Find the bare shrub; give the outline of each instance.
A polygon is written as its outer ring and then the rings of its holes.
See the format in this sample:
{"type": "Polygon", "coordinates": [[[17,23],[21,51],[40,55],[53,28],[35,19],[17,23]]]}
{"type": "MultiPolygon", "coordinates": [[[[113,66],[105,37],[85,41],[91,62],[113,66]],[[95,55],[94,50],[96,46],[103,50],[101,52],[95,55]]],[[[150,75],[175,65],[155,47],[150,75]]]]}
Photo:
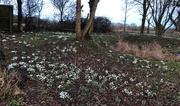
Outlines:
{"type": "MultiPolygon", "coordinates": [[[[154,60],[166,60],[167,58],[164,53],[165,51],[161,46],[161,45],[154,41],[154,42],[142,45],[141,47],[137,47],[139,46],[135,44],[130,44],[126,42],[125,42],[121,39],[120,39],[116,46],[112,46],[111,44],[110,48],[116,51],[119,51],[134,55],[145,58],[145,59],[154,60]]],[[[173,58],[171,58],[175,61],[180,61],[180,60],[177,56],[173,58]]]]}
{"type": "Polygon", "coordinates": [[[141,55],[140,56],[147,59],[154,60],[164,60],[165,57],[163,53],[163,48],[161,47],[162,46],[157,43],[157,42],[153,42],[148,44],[143,45],[141,51],[141,55]]]}
{"type": "Polygon", "coordinates": [[[111,49],[117,51],[121,51],[121,52],[130,54],[141,57],[147,59],[152,60],[156,60],[171,61],[178,61],[176,62],[180,61],[180,56],[177,56],[168,54],[167,50],[163,49],[161,46],[161,45],[154,41],[150,43],[142,45],[141,47],[137,47],[139,46],[136,44],[130,44],[127,42],[125,42],[121,39],[120,39],[117,44],[116,46],[112,46],[112,44],[110,47],[111,49]]]}

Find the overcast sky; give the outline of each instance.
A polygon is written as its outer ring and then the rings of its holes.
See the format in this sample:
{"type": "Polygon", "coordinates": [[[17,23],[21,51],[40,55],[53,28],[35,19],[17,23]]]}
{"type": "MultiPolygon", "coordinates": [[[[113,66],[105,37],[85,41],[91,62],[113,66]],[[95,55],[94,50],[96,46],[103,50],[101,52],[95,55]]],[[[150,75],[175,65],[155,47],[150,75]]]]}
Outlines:
{"type": "MultiPolygon", "coordinates": [[[[124,12],[122,10],[122,4],[123,4],[121,0],[100,0],[100,3],[99,1],[98,6],[96,12],[96,16],[104,16],[109,18],[112,22],[119,23],[123,23],[124,17],[124,12]]],[[[47,5],[44,6],[43,15],[44,13],[43,17],[46,18],[52,18],[53,16],[53,14],[55,10],[49,0],[45,0],[45,4],[47,5]]],[[[141,17],[137,11],[138,10],[132,10],[130,13],[132,14],[128,17],[127,22],[128,24],[135,23],[138,25],[142,24],[141,23],[141,17]]],[[[85,15],[89,12],[89,8],[88,1],[90,0],[82,0],[82,4],[84,5],[83,7],[84,13],[85,15]]]]}
{"type": "MultiPolygon", "coordinates": [[[[100,3],[99,1],[96,13],[96,16],[103,16],[108,17],[108,20],[109,18],[112,22],[119,23],[123,23],[124,17],[124,12],[122,10],[122,4],[123,4],[122,0],[100,0],[100,3]]],[[[53,19],[55,10],[50,1],[51,0],[44,0],[45,2],[45,3],[42,13],[42,18],[46,18],[53,19]]],[[[138,25],[142,24],[141,23],[141,17],[137,11],[138,10],[131,10],[131,15],[128,17],[127,22],[129,24],[134,23],[138,25]]],[[[88,1],[90,0],[82,0],[82,4],[84,5],[83,8],[85,17],[86,16],[87,16],[88,11],[89,13],[89,8],[88,1]]],[[[73,0],[75,1],[77,0],[73,0]]]]}

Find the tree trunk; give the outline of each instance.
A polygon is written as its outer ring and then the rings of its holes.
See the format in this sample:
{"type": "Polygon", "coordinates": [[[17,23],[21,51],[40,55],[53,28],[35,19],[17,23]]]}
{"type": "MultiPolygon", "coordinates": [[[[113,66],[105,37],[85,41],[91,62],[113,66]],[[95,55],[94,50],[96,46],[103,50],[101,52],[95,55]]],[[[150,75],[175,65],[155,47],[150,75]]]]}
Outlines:
{"type": "Polygon", "coordinates": [[[83,39],[80,37],[82,36],[81,33],[81,8],[82,10],[81,4],[81,0],[77,0],[76,3],[77,4],[76,9],[76,27],[75,32],[76,30],[76,36],[78,40],[82,41],[83,39]]]}
{"type": "Polygon", "coordinates": [[[63,14],[64,10],[61,11],[60,20],[60,30],[63,31],[63,26],[64,28],[63,21],[63,14]]]}
{"type": "Polygon", "coordinates": [[[142,34],[144,34],[145,22],[146,18],[146,14],[143,14],[142,21],[141,30],[140,34],[144,35],[142,34]]]}
{"type": "Polygon", "coordinates": [[[90,0],[89,2],[93,4],[92,7],[92,9],[90,9],[91,13],[90,11],[90,15],[89,19],[88,19],[86,24],[83,30],[81,32],[81,21],[80,23],[81,19],[80,21],[81,15],[81,8],[82,10],[81,4],[81,0],[77,0],[77,5],[76,10],[77,8],[76,13],[76,35],[77,39],[81,41],[86,40],[88,40],[90,35],[88,35],[88,31],[90,31],[92,25],[96,10],[98,2],[100,1],[98,0],[90,0]]]}
{"type": "Polygon", "coordinates": [[[147,32],[148,35],[150,32],[150,19],[148,19],[148,23],[147,32]]]}
{"type": "Polygon", "coordinates": [[[165,30],[164,29],[162,24],[159,23],[161,22],[156,22],[156,28],[155,29],[157,37],[158,36],[162,36],[163,35],[165,30]]]}
{"type": "Polygon", "coordinates": [[[23,31],[22,24],[22,1],[21,0],[17,0],[18,8],[18,32],[22,32],[23,31]]]}
{"type": "Polygon", "coordinates": [[[143,36],[144,33],[145,23],[147,15],[147,13],[149,9],[150,6],[147,2],[147,0],[143,0],[143,9],[142,22],[140,35],[141,33],[143,36]]]}

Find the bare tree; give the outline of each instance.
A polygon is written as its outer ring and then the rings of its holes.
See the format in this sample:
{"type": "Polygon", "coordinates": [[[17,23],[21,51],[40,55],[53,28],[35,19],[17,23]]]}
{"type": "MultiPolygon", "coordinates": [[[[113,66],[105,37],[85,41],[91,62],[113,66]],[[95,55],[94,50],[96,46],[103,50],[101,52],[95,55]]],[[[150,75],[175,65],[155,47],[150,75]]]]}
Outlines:
{"type": "Polygon", "coordinates": [[[22,0],[17,0],[18,10],[18,32],[22,32],[23,31],[22,20],[23,22],[22,9],[22,0]]]}
{"type": "Polygon", "coordinates": [[[123,19],[124,23],[124,27],[123,31],[125,32],[126,31],[127,19],[132,13],[130,13],[130,10],[133,9],[134,5],[132,5],[132,0],[123,0],[123,4],[124,3],[122,7],[122,9],[124,13],[124,21],[123,19]]]}
{"type": "Polygon", "coordinates": [[[176,7],[175,19],[172,15],[170,18],[171,22],[172,22],[176,29],[174,30],[179,31],[180,31],[180,3],[178,4],[179,3],[176,4],[175,2],[177,1],[174,1],[174,4],[177,8],[176,7]]]}
{"type": "Polygon", "coordinates": [[[76,8],[76,27],[75,32],[76,30],[76,36],[79,41],[87,40],[91,37],[90,36],[88,32],[91,28],[95,14],[97,6],[99,2],[99,0],[89,0],[90,10],[90,15],[87,20],[86,24],[83,30],[81,30],[81,11],[83,6],[81,4],[81,0],[76,0],[77,7],[76,8]]]}
{"type": "MultiPolygon", "coordinates": [[[[140,34],[144,35],[142,34],[144,34],[145,24],[146,20],[149,22],[150,21],[147,17],[148,11],[150,7],[149,2],[151,1],[149,0],[133,0],[135,1],[135,5],[139,5],[141,10],[140,11],[141,16],[142,14],[141,28],[140,34]]],[[[150,17],[150,19],[151,19],[151,18],[150,17]]]]}
{"type": "Polygon", "coordinates": [[[150,1],[149,2],[149,3],[152,15],[152,25],[155,29],[156,33],[156,35],[160,35],[159,36],[163,35],[166,30],[170,28],[170,27],[174,24],[170,23],[170,19],[174,13],[176,8],[176,6],[174,5],[179,4],[180,0],[176,1],[177,0],[152,0],[150,1]]]}
{"type": "Polygon", "coordinates": [[[40,0],[42,1],[39,1],[38,6],[37,10],[38,8],[38,29],[40,29],[40,22],[39,22],[41,17],[39,16],[41,16],[41,12],[43,8],[44,2],[44,0],[40,0]]]}
{"type": "Polygon", "coordinates": [[[37,14],[38,12],[39,14],[39,9],[41,12],[42,8],[42,6],[41,8],[39,4],[44,0],[26,0],[26,6],[25,4],[24,9],[25,19],[26,29],[31,30],[34,25],[32,24],[35,24],[31,21],[33,21],[33,16],[37,14]]]}
{"type": "Polygon", "coordinates": [[[68,9],[68,5],[70,4],[70,0],[51,0],[51,4],[52,3],[54,7],[58,9],[60,13],[60,18],[61,28],[63,28],[63,18],[65,13],[68,9]]]}

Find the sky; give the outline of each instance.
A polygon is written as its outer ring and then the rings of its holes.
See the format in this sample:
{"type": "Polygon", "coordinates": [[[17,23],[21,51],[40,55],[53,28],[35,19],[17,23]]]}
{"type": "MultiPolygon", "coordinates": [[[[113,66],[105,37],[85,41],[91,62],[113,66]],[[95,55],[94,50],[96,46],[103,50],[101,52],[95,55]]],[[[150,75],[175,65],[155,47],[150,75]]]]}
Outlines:
{"type": "MultiPolygon", "coordinates": [[[[98,6],[96,12],[96,16],[104,16],[111,20],[111,22],[118,23],[123,23],[124,17],[124,12],[122,11],[122,7],[123,3],[122,0],[100,0],[100,3],[99,1],[98,6]]],[[[54,13],[56,10],[52,5],[50,1],[51,0],[43,0],[45,1],[44,5],[45,4],[43,9],[42,12],[41,16],[42,16],[41,18],[55,19],[52,17],[54,17],[54,13]]],[[[128,13],[130,14],[128,18],[127,19],[127,23],[130,24],[134,23],[139,26],[141,23],[141,17],[137,11],[137,10],[133,9],[135,10],[132,10],[128,13]]],[[[89,12],[89,8],[88,1],[90,0],[82,0],[82,4],[84,5],[83,7],[84,13],[83,13],[85,18],[86,17],[88,12],[89,12]]],[[[75,1],[77,0],[73,0],[75,1]]]]}
{"type": "MultiPolygon", "coordinates": [[[[122,10],[122,6],[123,2],[120,0],[100,0],[100,3],[99,1],[98,6],[96,12],[96,16],[104,16],[111,20],[112,22],[117,23],[123,23],[124,17],[124,12],[122,10]]],[[[42,12],[43,14],[43,18],[52,18],[53,16],[53,14],[55,10],[53,6],[52,5],[49,0],[45,0],[45,4],[44,8],[42,12]]],[[[127,22],[128,24],[135,23],[136,25],[140,25],[141,21],[141,17],[137,11],[138,10],[132,10],[128,13],[132,14],[128,16],[127,22]]],[[[82,0],[82,4],[84,5],[83,7],[84,13],[82,13],[86,16],[89,11],[89,7],[88,2],[90,0],[82,0]]]]}

